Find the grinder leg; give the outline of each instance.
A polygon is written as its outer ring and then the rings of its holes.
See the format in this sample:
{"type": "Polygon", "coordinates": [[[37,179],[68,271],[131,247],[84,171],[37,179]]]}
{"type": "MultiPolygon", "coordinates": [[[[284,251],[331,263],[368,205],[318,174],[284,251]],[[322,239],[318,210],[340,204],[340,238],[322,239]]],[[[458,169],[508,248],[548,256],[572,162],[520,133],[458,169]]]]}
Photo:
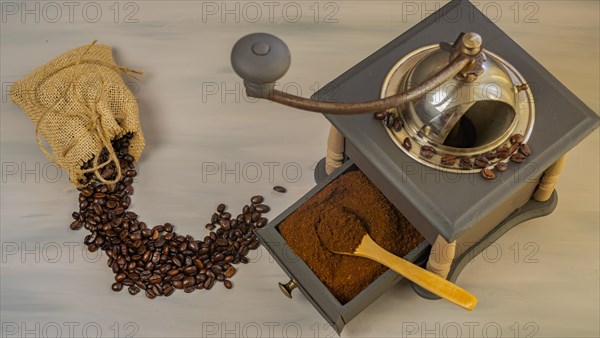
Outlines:
{"type": "Polygon", "coordinates": [[[542,177],[538,186],[536,190],[533,195],[533,199],[539,202],[544,202],[548,200],[551,196],[557,182],[564,168],[566,161],[566,154],[561,157],[552,165],[547,169],[542,177]]]}
{"type": "Polygon", "coordinates": [[[342,134],[332,125],[330,128],[327,144],[326,163],[325,170],[328,175],[330,174],[342,165],[344,154],[344,138],[342,134]]]}
{"type": "Polygon", "coordinates": [[[454,259],[456,250],[456,241],[449,243],[445,240],[442,236],[438,235],[430,253],[426,268],[431,272],[443,278],[447,277],[454,259]]]}

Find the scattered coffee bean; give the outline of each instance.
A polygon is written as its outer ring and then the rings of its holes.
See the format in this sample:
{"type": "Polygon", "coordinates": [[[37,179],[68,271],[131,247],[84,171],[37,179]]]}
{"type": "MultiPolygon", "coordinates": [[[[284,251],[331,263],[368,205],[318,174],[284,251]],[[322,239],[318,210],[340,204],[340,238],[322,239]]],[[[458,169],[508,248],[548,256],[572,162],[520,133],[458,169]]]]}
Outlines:
{"type": "Polygon", "coordinates": [[[145,294],[149,299],[154,299],[156,296],[156,294],[150,289],[146,289],[145,294]]]}
{"type": "Polygon", "coordinates": [[[113,291],[116,291],[117,292],[122,290],[123,286],[124,285],[118,282],[114,282],[116,283],[113,283],[111,287],[113,291]]]}
{"type": "Polygon", "coordinates": [[[386,112],[385,111],[383,112],[378,112],[373,115],[376,120],[380,120],[380,121],[384,120],[385,116],[386,116],[386,112]]]}
{"type": "Polygon", "coordinates": [[[503,162],[499,162],[495,167],[498,172],[505,172],[508,168],[508,167],[507,163],[503,162]]]}
{"type": "Polygon", "coordinates": [[[394,115],[389,113],[385,116],[385,117],[383,121],[387,128],[392,128],[396,120],[394,115]]]}
{"type": "Polygon", "coordinates": [[[71,231],[72,230],[78,230],[82,228],[84,224],[82,221],[75,221],[70,224],[71,231]]]}
{"type": "Polygon", "coordinates": [[[287,189],[281,186],[275,186],[274,185],[273,190],[280,193],[286,193],[287,191],[287,189]]]}
{"type": "Polygon", "coordinates": [[[259,204],[255,206],[255,210],[260,213],[268,213],[270,211],[270,207],[264,204],[259,204]]]}
{"type": "Polygon", "coordinates": [[[515,143],[511,145],[508,152],[509,152],[510,155],[512,155],[518,151],[520,147],[520,145],[519,143],[515,143]]]}
{"type": "Polygon", "coordinates": [[[524,136],[520,134],[515,134],[510,137],[510,142],[513,144],[520,144],[524,142],[524,136]]]}
{"type": "Polygon", "coordinates": [[[217,210],[219,213],[223,213],[226,207],[225,204],[222,203],[218,205],[217,210]]]}
{"type": "Polygon", "coordinates": [[[516,163],[521,163],[525,162],[526,158],[526,156],[520,153],[515,153],[515,154],[511,156],[511,161],[515,162],[516,163]]]}
{"type": "Polygon", "coordinates": [[[429,159],[433,157],[436,152],[434,148],[430,146],[424,145],[426,146],[422,146],[420,150],[420,155],[425,158],[429,159]]]}
{"type": "Polygon", "coordinates": [[[497,153],[492,151],[493,152],[490,152],[483,154],[484,157],[490,161],[491,161],[497,158],[497,153]]]}
{"type": "Polygon", "coordinates": [[[409,138],[408,137],[404,139],[402,144],[405,149],[410,151],[412,147],[412,144],[409,138]]]}
{"type": "Polygon", "coordinates": [[[483,168],[487,167],[490,163],[490,161],[484,156],[480,156],[482,155],[478,156],[477,156],[474,161],[474,164],[476,167],[483,168]]]}
{"type": "Polygon", "coordinates": [[[261,217],[257,222],[256,226],[259,228],[263,228],[268,222],[269,221],[265,218],[261,217]]]}
{"type": "Polygon", "coordinates": [[[459,166],[464,169],[473,169],[473,164],[470,159],[470,158],[465,157],[461,157],[459,162],[459,166]]]}
{"type": "Polygon", "coordinates": [[[400,132],[402,129],[404,125],[403,119],[397,118],[394,122],[392,126],[392,129],[396,132],[400,132]]]}
{"type": "Polygon", "coordinates": [[[488,168],[486,168],[481,171],[483,177],[488,180],[491,180],[495,179],[495,174],[493,170],[488,168]]]}
{"type": "Polygon", "coordinates": [[[446,155],[441,158],[441,164],[445,165],[446,166],[454,166],[455,163],[457,158],[454,156],[450,155],[446,155]]]}
{"type": "Polygon", "coordinates": [[[527,157],[529,157],[532,153],[530,146],[527,144],[521,144],[519,149],[520,153],[527,157]]]}
{"type": "MultiPolygon", "coordinates": [[[[263,196],[257,195],[251,198],[251,203],[254,204],[259,204],[263,202],[264,200],[263,196]]],[[[248,212],[249,211],[243,210],[243,214],[247,214],[248,212]]],[[[246,209],[246,207],[243,208],[246,209]]]]}

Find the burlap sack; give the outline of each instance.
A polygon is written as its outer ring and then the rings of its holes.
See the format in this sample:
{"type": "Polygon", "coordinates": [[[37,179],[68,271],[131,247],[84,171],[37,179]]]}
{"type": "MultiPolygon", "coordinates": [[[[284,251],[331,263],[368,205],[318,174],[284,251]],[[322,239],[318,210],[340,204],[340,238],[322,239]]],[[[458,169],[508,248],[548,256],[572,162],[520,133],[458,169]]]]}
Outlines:
{"type": "Polygon", "coordinates": [[[70,181],[79,187],[86,173],[94,172],[98,180],[105,183],[117,182],[122,177],[119,163],[110,141],[129,132],[133,133],[129,153],[138,161],[144,146],[144,140],[139,121],[138,105],[135,98],[122,79],[120,72],[130,75],[142,73],[122,67],[118,67],[113,60],[110,45],[97,45],[95,41],[88,45],[74,49],[35,70],[12,86],[10,95],[13,101],[23,109],[36,126],[36,135],[39,146],[47,157],[69,173],[70,181]],[[116,164],[117,177],[109,182],[99,175],[98,170],[112,161],[116,164]],[[104,146],[108,150],[109,160],[103,163],[98,163],[99,154],[104,146]],[[93,168],[83,170],[82,165],[93,158],[93,168]],[[40,134],[51,148],[49,152],[40,139],[40,134]]]}

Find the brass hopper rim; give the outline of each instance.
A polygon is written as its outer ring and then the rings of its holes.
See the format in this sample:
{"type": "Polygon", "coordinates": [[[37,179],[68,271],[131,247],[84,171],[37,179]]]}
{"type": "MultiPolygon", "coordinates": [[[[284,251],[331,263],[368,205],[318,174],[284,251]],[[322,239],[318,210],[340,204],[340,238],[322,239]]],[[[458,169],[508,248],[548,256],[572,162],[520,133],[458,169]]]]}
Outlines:
{"type": "MultiPolygon", "coordinates": [[[[535,122],[535,102],[531,88],[527,87],[523,90],[514,93],[519,96],[515,113],[515,117],[509,127],[493,142],[473,148],[456,148],[437,143],[422,136],[405,126],[398,132],[384,126],[388,134],[395,144],[407,155],[419,163],[438,170],[455,173],[479,173],[483,168],[464,169],[459,167],[458,162],[451,166],[443,165],[440,160],[442,156],[447,155],[471,157],[484,154],[502,145],[508,145],[511,134],[519,133],[523,135],[525,144],[529,139],[535,122]],[[430,160],[420,156],[421,147],[426,145],[433,147],[437,152],[430,160]],[[410,138],[412,146],[408,151],[403,145],[404,138],[410,138]]],[[[406,73],[417,63],[432,52],[439,50],[439,44],[432,44],[417,49],[401,58],[390,70],[383,81],[380,93],[380,98],[384,98],[400,92],[400,85],[406,73]]],[[[485,53],[496,60],[509,74],[515,85],[527,83],[525,79],[514,66],[498,55],[486,49],[485,53]]],[[[490,166],[493,166],[500,162],[507,162],[509,159],[491,161],[490,166]]],[[[401,113],[396,108],[390,110],[404,120],[401,113]]]]}

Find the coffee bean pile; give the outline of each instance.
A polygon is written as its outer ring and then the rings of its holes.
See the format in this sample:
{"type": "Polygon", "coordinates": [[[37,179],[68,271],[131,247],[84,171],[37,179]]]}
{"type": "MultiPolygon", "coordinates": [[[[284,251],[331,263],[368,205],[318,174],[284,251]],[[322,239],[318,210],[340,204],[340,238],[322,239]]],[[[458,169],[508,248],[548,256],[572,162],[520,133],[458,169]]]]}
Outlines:
{"type": "MultiPolygon", "coordinates": [[[[440,157],[440,164],[445,167],[454,167],[458,160],[458,166],[462,169],[481,169],[482,177],[488,180],[493,180],[496,176],[494,169],[499,172],[504,172],[508,169],[508,165],[504,162],[499,162],[509,158],[513,163],[523,163],[532,153],[530,146],[524,142],[524,136],[520,134],[515,134],[510,137],[510,144],[500,146],[496,150],[480,155],[472,157],[459,157],[451,155],[445,155],[440,157]],[[494,160],[498,160],[495,165],[494,160]]],[[[383,121],[385,126],[397,132],[401,130],[404,125],[402,119],[391,112],[382,112],[374,113],[373,117],[377,120],[383,121]]],[[[422,158],[431,159],[436,153],[435,148],[425,145],[420,148],[419,154],[422,158]]],[[[412,148],[412,143],[407,136],[402,142],[402,146],[409,152],[412,148]]]]}
{"type": "MultiPolygon", "coordinates": [[[[79,191],[79,211],[72,214],[74,220],[69,227],[75,231],[83,227],[91,232],[83,240],[89,251],[94,252],[101,248],[108,257],[107,264],[115,275],[115,281],[112,285],[112,290],[121,291],[125,286],[132,296],[143,290],[148,298],[152,299],[158,296],[170,296],[177,289],[183,289],[187,294],[199,289],[210,289],[218,282],[222,282],[226,289],[231,289],[233,285],[230,279],[236,272],[235,264],[248,262],[247,254],[252,250],[257,249],[260,244],[254,233],[254,229],[264,227],[268,220],[261,215],[270,211],[262,196],[253,196],[250,204],[243,207],[242,213],[234,217],[226,209],[225,204],[219,204],[206,227],[212,231],[202,240],[197,240],[190,236],[176,233],[173,225],[169,223],[150,227],[139,219],[136,213],[128,210],[134,190],[132,184],[137,173],[134,167],[134,158],[128,154],[129,142],[132,135],[127,134],[112,143],[119,160],[124,176],[116,184],[103,184],[93,180],[93,172],[86,176],[87,182],[79,191]]],[[[104,179],[113,179],[116,175],[116,166],[112,163],[99,170],[104,179]]],[[[101,164],[109,156],[104,149],[99,158],[101,164]]],[[[92,166],[91,160],[83,168],[88,168],[92,166]]]]}

